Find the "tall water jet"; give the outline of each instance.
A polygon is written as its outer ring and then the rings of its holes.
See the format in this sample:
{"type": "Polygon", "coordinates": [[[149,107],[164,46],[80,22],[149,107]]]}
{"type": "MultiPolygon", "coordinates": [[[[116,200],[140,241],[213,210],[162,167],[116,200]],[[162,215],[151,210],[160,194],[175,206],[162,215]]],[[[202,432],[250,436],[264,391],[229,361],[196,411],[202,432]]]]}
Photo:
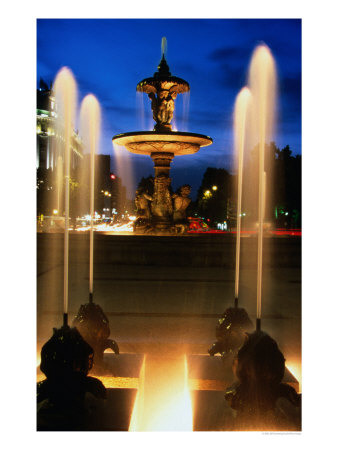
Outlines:
{"type": "Polygon", "coordinates": [[[253,115],[254,127],[259,145],[259,159],[258,176],[259,180],[258,187],[258,245],[257,268],[257,317],[256,328],[260,331],[261,323],[261,308],[262,286],[262,270],[263,232],[265,201],[266,198],[264,184],[265,160],[265,145],[271,137],[273,130],[275,111],[276,83],[276,69],[274,59],[269,48],[264,45],[260,45],[255,49],[251,60],[249,72],[249,86],[253,96],[253,115]]]}
{"type": "Polygon", "coordinates": [[[243,168],[244,151],[246,142],[245,140],[247,132],[246,126],[247,122],[248,109],[251,103],[251,91],[246,87],[244,87],[237,96],[235,104],[234,119],[234,140],[235,154],[238,160],[238,170],[237,174],[238,178],[237,187],[237,201],[236,248],[235,284],[235,307],[238,303],[239,291],[239,280],[240,258],[240,243],[241,225],[242,203],[243,168]]]}
{"type": "Polygon", "coordinates": [[[57,158],[56,174],[57,180],[57,210],[59,215],[61,211],[61,206],[62,202],[61,198],[63,189],[63,162],[62,157],[60,154],[57,158]]]}
{"type": "Polygon", "coordinates": [[[71,135],[75,119],[77,99],[77,94],[76,83],[73,75],[69,68],[65,67],[58,72],[54,83],[55,97],[58,108],[58,121],[64,137],[64,177],[65,181],[64,200],[65,218],[64,241],[64,325],[68,326],[68,274],[69,252],[69,195],[70,173],[70,157],[71,135]]]}
{"type": "Polygon", "coordinates": [[[99,144],[101,116],[101,112],[99,103],[94,95],[89,94],[82,101],[80,112],[80,122],[84,145],[90,156],[89,165],[89,171],[90,185],[89,194],[90,200],[89,265],[89,302],[81,306],[78,313],[74,319],[73,323],[78,329],[85,340],[90,344],[94,351],[94,369],[100,368],[103,363],[103,354],[106,348],[111,348],[115,353],[119,353],[119,349],[117,343],[109,338],[110,333],[109,320],[99,305],[93,302],[93,280],[94,258],[94,221],[95,207],[94,203],[95,193],[95,157],[99,144]]]}
{"type": "Polygon", "coordinates": [[[238,308],[239,286],[240,252],[241,226],[241,214],[244,152],[246,144],[248,111],[251,104],[251,94],[248,88],[244,87],[237,96],[234,111],[234,146],[238,164],[237,203],[237,222],[236,245],[235,287],[235,300],[234,307],[227,308],[218,322],[216,329],[216,336],[217,340],[208,351],[211,357],[218,353],[224,355],[236,352],[244,342],[245,336],[245,332],[252,328],[253,325],[246,310],[242,308],[238,308]]]}
{"type": "Polygon", "coordinates": [[[70,174],[70,156],[72,131],[75,121],[76,104],[77,100],[76,89],[76,83],[72,73],[68,68],[64,67],[57,74],[54,85],[56,102],[58,106],[59,133],[63,136],[64,150],[64,163],[65,197],[64,201],[65,215],[64,246],[64,302],[63,325],[60,329],[54,328],[53,336],[44,344],[41,350],[41,361],[40,368],[47,378],[37,384],[37,403],[39,404],[37,420],[37,429],[45,431],[70,431],[86,429],[85,393],[88,391],[98,398],[106,398],[106,390],[100,380],[87,376],[93,364],[93,349],[83,338],[77,329],[68,327],[68,291],[69,247],[69,196],[70,174]]]}
{"type": "Polygon", "coordinates": [[[99,104],[95,96],[89,94],[83,99],[80,110],[80,129],[85,148],[89,149],[90,159],[90,187],[89,191],[90,203],[90,231],[89,266],[89,298],[91,302],[93,298],[93,266],[94,244],[94,216],[95,212],[94,207],[95,155],[96,155],[99,143],[101,113],[99,104]]]}
{"type": "Polygon", "coordinates": [[[263,236],[264,217],[267,193],[266,182],[266,173],[267,159],[265,154],[266,142],[272,136],[275,108],[276,72],[274,60],[269,49],[265,46],[259,46],[254,51],[250,66],[249,77],[249,85],[252,95],[253,136],[258,142],[258,235],[257,262],[257,288],[256,331],[247,335],[244,344],[239,350],[234,361],[235,374],[238,380],[232,387],[228,388],[225,397],[236,412],[236,426],[238,430],[269,430],[300,429],[300,397],[294,388],[283,382],[285,370],[285,359],[276,342],[267,334],[261,331],[262,266],[263,236]],[[280,406],[280,400],[288,405],[281,415],[280,406]]]}

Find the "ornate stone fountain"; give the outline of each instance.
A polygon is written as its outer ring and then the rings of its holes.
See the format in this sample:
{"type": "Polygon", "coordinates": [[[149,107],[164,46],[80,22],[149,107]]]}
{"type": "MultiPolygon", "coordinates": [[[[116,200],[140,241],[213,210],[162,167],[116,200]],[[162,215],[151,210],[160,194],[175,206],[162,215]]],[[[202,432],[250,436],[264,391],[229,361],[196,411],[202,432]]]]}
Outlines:
{"type": "Polygon", "coordinates": [[[153,131],[143,131],[120,134],[113,137],[113,142],[124,147],[130,152],[139,154],[148,155],[153,159],[155,172],[154,185],[154,193],[150,199],[148,192],[145,199],[151,203],[149,218],[143,217],[141,221],[142,226],[155,233],[169,232],[175,232],[175,227],[173,215],[175,211],[175,206],[170,191],[171,180],[169,176],[171,162],[175,156],[192,154],[197,152],[202,147],[210,145],[213,140],[209,137],[201,134],[173,131],[171,124],[177,95],[190,90],[189,84],[184,80],[171,75],[165,56],[165,38],[162,38],[162,57],[157,71],[153,77],[146,78],[137,84],[137,91],[146,93],[151,101],[151,106],[155,123],[153,131]]]}

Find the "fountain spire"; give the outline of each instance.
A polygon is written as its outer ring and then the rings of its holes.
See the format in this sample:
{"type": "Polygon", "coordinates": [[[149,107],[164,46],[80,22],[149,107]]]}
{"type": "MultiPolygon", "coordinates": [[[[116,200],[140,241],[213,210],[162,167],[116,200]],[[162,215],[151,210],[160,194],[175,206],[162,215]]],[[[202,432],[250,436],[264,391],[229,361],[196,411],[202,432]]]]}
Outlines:
{"type": "Polygon", "coordinates": [[[167,42],[166,37],[162,37],[161,46],[162,58],[165,58],[165,55],[167,51],[167,42]]]}
{"type": "Polygon", "coordinates": [[[162,37],[161,46],[161,60],[158,66],[158,72],[154,73],[154,77],[165,76],[171,76],[171,73],[168,64],[166,60],[167,46],[167,42],[166,37],[162,37]]]}
{"type": "Polygon", "coordinates": [[[162,132],[172,132],[171,121],[173,116],[175,105],[175,101],[178,94],[190,91],[190,86],[185,80],[171,75],[169,67],[165,57],[167,46],[167,40],[163,36],[161,44],[161,50],[162,58],[153,77],[147,78],[138,83],[136,90],[139,92],[147,93],[150,100],[153,113],[153,118],[156,123],[153,131],[162,132]]]}

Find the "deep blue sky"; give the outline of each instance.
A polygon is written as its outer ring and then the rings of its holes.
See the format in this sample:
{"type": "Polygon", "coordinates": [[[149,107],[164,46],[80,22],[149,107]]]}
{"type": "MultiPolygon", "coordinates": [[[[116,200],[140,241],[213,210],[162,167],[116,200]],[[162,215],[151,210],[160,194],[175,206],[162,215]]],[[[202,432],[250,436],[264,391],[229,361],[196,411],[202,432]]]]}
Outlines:
{"type": "MultiPolygon", "coordinates": [[[[276,60],[279,79],[279,96],[278,121],[275,140],[279,148],[289,144],[294,154],[301,154],[301,20],[295,19],[45,19],[37,19],[37,82],[41,77],[48,82],[52,81],[60,67],[68,66],[74,73],[79,89],[79,102],[88,93],[95,94],[101,104],[103,120],[100,153],[113,155],[111,139],[115,134],[143,130],[138,109],[139,103],[136,98],[136,84],[143,79],[153,75],[161,58],[161,36],[167,37],[168,47],[166,58],[172,74],[184,79],[190,83],[190,97],[189,118],[186,131],[210,135],[213,139],[213,145],[200,150],[198,154],[175,158],[171,173],[174,188],[186,182],[193,186],[193,197],[200,184],[204,171],[208,166],[230,168],[232,151],[232,115],[234,102],[238,92],[246,83],[247,71],[251,55],[256,45],[263,42],[269,46],[276,60]]],[[[148,156],[132,156],[136,182],[143,176],[153,175],[152,162],[148,156]]],[[[180,108],[177,104],[177,128],[182,131],[183,123],[180,119],[180,108]]],[[[144,94],[144,104],[150,118],[151,114],[149,101],[144,94]]],[[[147,120],[145,129],[150,129],[147,120]]]]}

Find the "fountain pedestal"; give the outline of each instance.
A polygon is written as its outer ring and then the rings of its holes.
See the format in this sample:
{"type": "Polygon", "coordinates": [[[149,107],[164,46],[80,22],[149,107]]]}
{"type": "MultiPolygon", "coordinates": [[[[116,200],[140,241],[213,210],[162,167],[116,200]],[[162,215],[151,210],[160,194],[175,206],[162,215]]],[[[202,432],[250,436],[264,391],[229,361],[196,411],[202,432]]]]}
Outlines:
{"type": "Polygon", "coordinates": [[[194,133],[178,132],[160,132],[153,131],[149,132],[138,132],[121,134],[113,137],[113,142],[118,145],[123,146],[131,153],[147,155],[151,157],[154,163],[155,178],[154,179],[154,192],[151,203],[151,227],[155,232],[164,233],[173,227],[173,204],[170,191],[170,165],[175,156],[192,154],[197,152],[202,147],[210,145],[213,141],[210,137],[194,133]]]}

